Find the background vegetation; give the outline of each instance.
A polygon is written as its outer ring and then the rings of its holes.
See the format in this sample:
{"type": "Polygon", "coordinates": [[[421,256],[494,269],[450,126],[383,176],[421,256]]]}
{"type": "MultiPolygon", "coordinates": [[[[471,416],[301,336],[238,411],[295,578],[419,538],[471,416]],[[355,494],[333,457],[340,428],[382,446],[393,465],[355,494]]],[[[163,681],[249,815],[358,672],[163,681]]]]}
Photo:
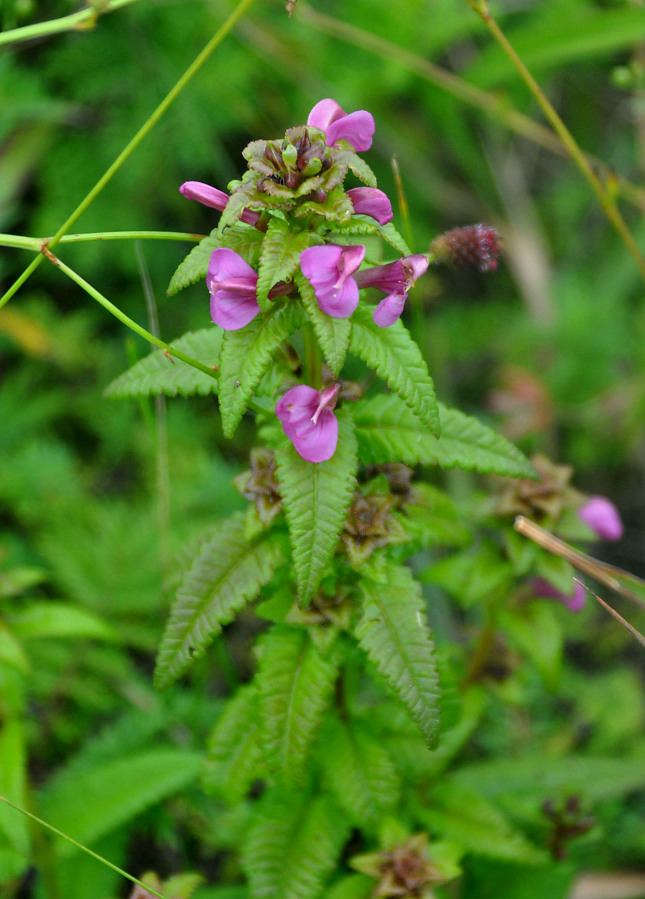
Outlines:
{"type": "MultiPolygon", "coordinates": [[[[518,113],[542,123],[541,113],[515,71],[465,0],[364,0],[299,3],[289,20],[282,3],[258,1],[76,225],[74,231],[146,229],[208,233],[216,222],[210,211],[179,196],[178,186],[189,179],[222,187],[242,172],[241,150],[250,139],[280,135],[324,96],[373,113],[378,128],[369,160],[384,191],[397,195],[391,160],[396,155],[409,210],[410,246],[423,253],[434,236],[458,224],[490,221],[504,237],[504,259],[495,275],[437,269],[419,285],[411,325],[423,348],[441,399],[490,422],[529,453],[539,451],[574,467],[577,488],[613,498],[626,525],[625,539],[604,551],[607,560],[643,575],[645,323],[642,276],[571,160],[516,132],[518,113]]],[[[162,586],[174,553],[209,522],[245,505],[230,481],[248,463],[251,429],[224,442],[213,397],[141,404],[103,399],[103,388],[148,348],[52,267],[44,264],[0,314],[0,791],[133,872],[198,870],[209,883],[197,896],[221,899],[244,897],[234,846],[244,819],[237,809],[206,797],[199,782],[204,745],[226,697],[255,669],[251,646],[261,623],[249,613],[241,618],[181,685],[159,696],[151,687],[151,670],[169,605],[162,586]]],[[[582,796],[596,823],[571,849],[571,862],[533,870],[530,887],[507,868],[522,859],[503,849],[508,833],[480,820],[465,841],[474,857],[461,895],[482,898],[499,895],[523,897],[564,895],[577,869],[644,869],[643,802],[645,748],[640,650],[595,607],[575,616],[557,609],[568,646],[563,665],[526,661],[520,638],[502,680],[487,679],[488,708],[459,757],[463,764],[489,758],[491,782],[510,776],[504,762],[531,750],[554,760],[574,751],[607,761],[606,769],[571,768],[553,788],[582,796]]],[[[0,49],[0,231],[41,237],[52,234],[101,175],[234,7],[224,0],[145,0],[98,19],[97,27],[0,49]]],[[[619,192],[623,212],[640,246],[645,247],[645,13],[640,3],[580,0],[497,3],[500,24],[583,148],[636,186],[619,192]]],[[[135,319],[169,339],[210,321],[203,283],[167,299],[164,290],[187,245],[166,241],[101,241],[60,246],[60,256],[135,319]]],[[[11,897],[107,898],[122,889],[112,871],[46,838],[9,808],[0,808],[0,891],[11,897]]],[[[79,8],[66,0],[0,0],[3,30],[67,14],[79,8]]],[[[429,587],[431,623],[447,642],[467,639],[468,618],[453,610],[437,587],[429,587]]],[[[435,475],[465,509],[484,485],[465,472],[435,475]]],[[[6,290],[32,258],[25,250],[2,248],[0,283],[6,290]]],[[[542,845],[548,843],[548,823],[501,799],[499,814],[515,816],[542,845]]]]}

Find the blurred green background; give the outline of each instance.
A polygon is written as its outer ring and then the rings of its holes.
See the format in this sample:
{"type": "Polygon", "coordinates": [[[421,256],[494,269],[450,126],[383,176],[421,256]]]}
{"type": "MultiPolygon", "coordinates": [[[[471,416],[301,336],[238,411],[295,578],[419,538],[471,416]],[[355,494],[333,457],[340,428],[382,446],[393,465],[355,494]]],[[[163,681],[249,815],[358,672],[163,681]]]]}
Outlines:
{"type": "MultiPolygon", "coordinates": [[[[487,420],[529,452],[540,451],[575,467],[577,488],[612,497],[625,519],[626,537],[604,557],[644,575],[645,389],[645,311],[640,273],[572,162],[509,129],[507,119],[515,111],[543,122],[534,100],[465,0],[312,0],[299,2],[291,19],[277,0],[259,0],[74,227],[74,231],[156,229],[209,233],[218,214],[180,196],[178,186],[186,180],[202,180],[223,189],[244,170],[241,150],[252,138],[280,136],[323,97],[334,97],[346,110],[369,109],[377,122],[374,144],[367,157],[384,191],[397,196],[391,158],[396,156],[409,209],[412,251],[425,252],[434,235],[460,224],[490,222],[501,232],[506,250],[496,274],[435,269],[416,288],[424,319],[408,320],[424,350],[441,400],[487,420]],[[441,86],[429,63],[477,88],[491,108],[487,113],[441,86]]],[[[197,667],[190,693],[179,688],[163,699],[153,695],[149,674],[169,603],[161,588],[166,560],[207,522],[244,504],[229,482],[245,466],[253,435],[250,421],[230,443],[222,439],[214,397],[144,405],[102,399],[102,389],[149,348],[52,267],[45,263],[0,313],[0,593],[10,605],[0,638],[5,717],[20,722],[14,773],[5,764],[0,785],[9,794],[27,753],[33,787],[47,785],[52,769],[63,770],[39,807],[65,807],[65,775],[153,745],[157,734],[182,754],[186,784],[194,778],[191,751],[201,748],[223,693],[251,666],[252,623],[233,627],[229,649],[215,648],[215,660],[197,667]],[[60,640],[38,639],[20,617],[38,597],[86,610],[112,631],[93,642],[90,624],[70,624],[60,640]]],[[[235,5],[221,0],[144,0],[99,19],[96,29],[31,41],[0,49],[0,231],[41,237],[54,233],[180,76],[235,5]]],[[[620,207],[645,250],[645,10],[639,1],[527,0],[494,4],[498,20],[582,146],[640,189],[620,207]]],[[[208,297],[203,283],[167,299],[165,287],[189,245],[164,241],[108,241],[60,246],[59,256],[145,328],[156,305],[163,340],[209,325],[208,297]]],[[[145,810],[165,792],[142,799],[138,831],[169,848],[179,867],[213,847],[193,845],[214,813],[194,785],[191,794],[147,818],[145,810]]],[[[79,6],[66,0],[0,0],[0,26],[7,29],[71,13],[79,6]]],[[[127,844],[116,808],[111,823],[88,833],[139,871],[146,867],[147,842],[127,844]]],[[[0,851],[0,880],[12,884],[7,895],[29,896],[4,809],[0,816],[9,848],[0,851]]],[[[7,289],[32,258],[26,250],[1,249],[0,288],[7,289]]],[[[66,899],[84,899],[84,864],[76,857],[66,899]]],[[[634,711],[610,750],[640,731],[641,719],[634,711]]],[[[447,483],[458,493],[470,489],[470,479],[452,475],[447,483]]],[[[612,635],[598,656],[608,658],[624,638],[612,635]]],[[[643,689],[626,680],[638,706],[643,689]]],[[[407,233],[399,209],[394,222],[407,233]]],[[[226,823],[234,840],[236,821],[226,823]]]]}

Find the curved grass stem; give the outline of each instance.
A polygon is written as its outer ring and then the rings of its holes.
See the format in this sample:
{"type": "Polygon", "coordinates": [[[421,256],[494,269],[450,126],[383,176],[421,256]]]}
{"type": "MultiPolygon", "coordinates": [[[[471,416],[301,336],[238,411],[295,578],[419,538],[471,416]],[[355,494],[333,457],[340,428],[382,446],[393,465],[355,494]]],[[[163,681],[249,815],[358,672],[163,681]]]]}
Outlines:
{"type": "MultiPolygon", "coordinates": [[[[47,244],[52,250],[88,207],[143,140],[147,136],[181,92],[197,73],[238,21],[255,0],[241,0],[215,34],[186,70],[166,96],[94,186],[87,194],[53,236],[47,244]]],[[[0,309],[28,279],[41,263],[43,258],[41,253],[31,263],[0,299],[0,309]]]]}

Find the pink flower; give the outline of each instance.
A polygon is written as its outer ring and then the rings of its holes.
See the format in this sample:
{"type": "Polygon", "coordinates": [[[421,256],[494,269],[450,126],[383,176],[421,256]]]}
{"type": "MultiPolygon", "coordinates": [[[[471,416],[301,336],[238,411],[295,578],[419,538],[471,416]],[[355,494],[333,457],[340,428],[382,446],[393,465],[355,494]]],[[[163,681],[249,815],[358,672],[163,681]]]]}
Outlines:
{"type": "Polygon", "coordinates": [[[404,257],[392,263],[363,270],[354,277],[359,288],[374,287],[388,294],[379,304],[374,311],[373,317],[376,324],[382,327],[386,327],[393,324],[401,315],[409,291],[419,277],[424,274],[428,266],[428,258],[421,254],[404,257]]]}
{"type": "Polygon", "coordinates": [[[375,188],[365,187],[359,187],[348,190],[347,194],[353,205],[355,214],[361,214],[369,216],[375,219],[379,224],[383,225],[391,221],[393,216],[391,204],[389,199],[385,193],[375,188]]]}
{"type": "Polygon", "coordinates": [[[216,248],[211,255],[206,278],[206,282],[211,297],[210,304],[211,316],[214,322],[225,330],[237,330],[248,324],[260,311],[256,296],[257,274],[253,268],[245,262],[239,254],[229,248],[216,248]]]}
{"type": "Polygon", "coordinates": [[[578,516],[602,538],[610,540],[617,540],[621,538],[623,533],[623,525],[616,506],[606,497],[596,495],[590,497],[586,503],[578,511],[578,516]]]}
{"type": "Polygon", "coordinates": [[[300,262],[302,273],[310,282],[314,289],[318,303],[322,311],[334,318],[348,318],[358,306],[359,293],[356,281],[352,276],[361,265],[365,252],[365,246],[339,246],[330,244],[308,248],[301,253],[300,262]]]}
{"type": "Polygon", "coordinates": [[[368,150],[371,146],[373,133],[375,129],[373,117],[369,112],[362,110],[347,114],[333,99],[324,99],[315,105],[311,111],[307,120],[307,125],[318,128],[326,134],[326,145],[333,146],[341,139],[347,140],[357,152],[368,150]]]}
{"type": "Polygon", "coordinates": [[[338,439],[338,423],[333,411],[340,385],[333,385],[320,391],[305,385],[299,385],[289,390],[277,403],[276,414],[281,421],[285,434],[292,442],[297,452],[307,461],[315,463],[326,461],[334,455],[338,439]]]}
{"type": "Polygon", "coordinates": [[[543,578],[535,578],[532,582],[532,588],[536,596],[555,599],[563,603],[571,612],[577,612],[586,606],[586,593],[584,587],[576,581],[574,582],[571,594],[564,594],[559,591],[543,578]]]}
{"type": "MultiPolygon", "coordinates": [[[[198,181],[187,181],[178,189],[186,198],[195,200],[205,205],[223,212],[229,200],[229,195],[219,189],[198,181]]],[[[240,218],[244,222],[255,227],[260,217],[258,213],[245,209],[240,218]]]]}

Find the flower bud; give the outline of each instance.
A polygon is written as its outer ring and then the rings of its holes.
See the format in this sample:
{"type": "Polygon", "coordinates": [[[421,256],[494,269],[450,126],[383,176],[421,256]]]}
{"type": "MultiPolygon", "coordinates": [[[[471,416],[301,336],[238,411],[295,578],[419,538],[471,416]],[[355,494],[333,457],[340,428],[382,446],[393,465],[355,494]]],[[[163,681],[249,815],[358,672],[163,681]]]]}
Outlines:
{"type": "Polygon", "coordinates": [[[456,228],[441,235],[434,240],[430,247],[430,254],[434,257],[436,262],[466,268],[475,267],[483,272],[496,270],[501,249],[500,239],[498,233],[492,226],[483,223],[475,225],[456,228]]]}

